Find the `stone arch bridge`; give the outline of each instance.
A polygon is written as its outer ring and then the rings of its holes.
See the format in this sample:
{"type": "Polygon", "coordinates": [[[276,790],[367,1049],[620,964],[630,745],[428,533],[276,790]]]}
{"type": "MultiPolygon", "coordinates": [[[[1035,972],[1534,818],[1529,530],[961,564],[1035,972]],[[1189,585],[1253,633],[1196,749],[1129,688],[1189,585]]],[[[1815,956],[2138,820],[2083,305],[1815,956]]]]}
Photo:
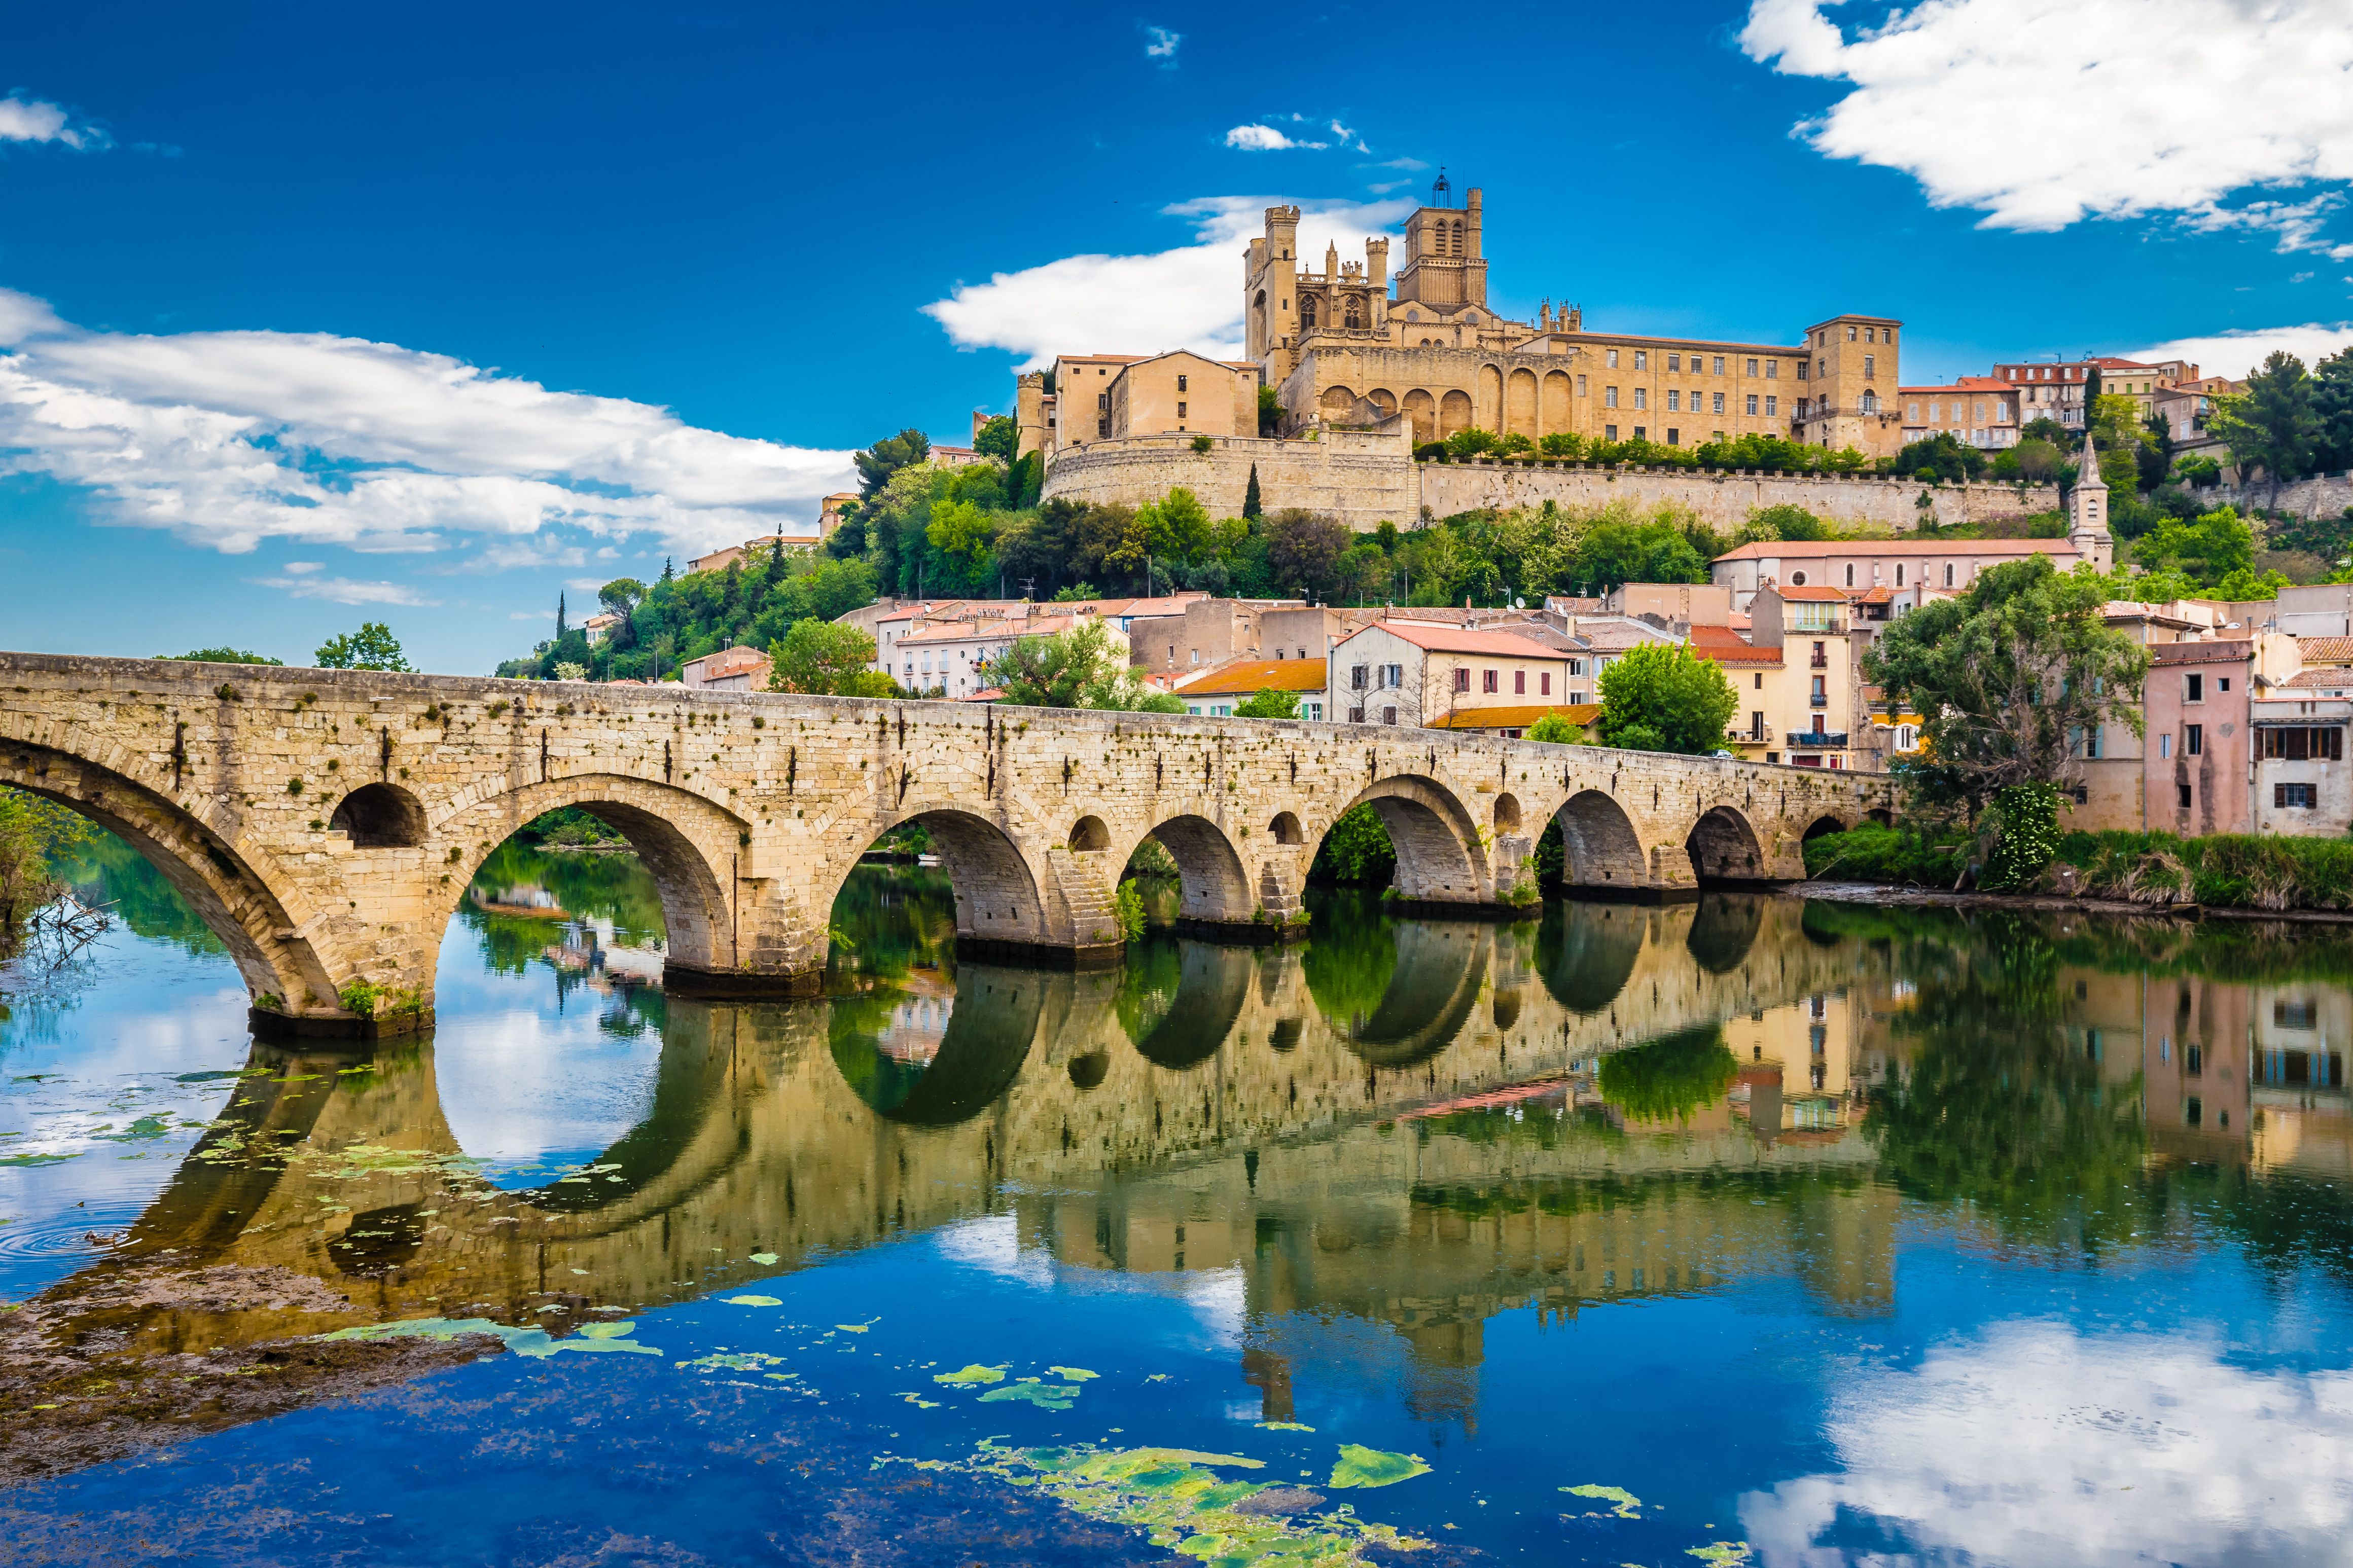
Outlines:
{"type": "Polygon", "coordinates": [[[61,802],[127,839],[165,874],[227,944],[255,1000],[257,1027],[367,1036],[425,1026],[443,932],[475,869],[512,832],[551,808],[580,807],[627,835],[659,883],[668,928],[667,985],[720,995],[812,991],[827,960],[832,900],[862,853],[886,831],[920,821],[942,857],[955,893],[959,949],[968,956],[1108,963],[1121,952],[1112,897],[1121,868],[1145,837],[1165,845],[1180,870],[1179,916],[1198,932],[1280,937],[1324,832],[1353,805],[1370,804],[1396,843],[1398,896],[1433,912],[1504,912],[1532,889],[1531,854],[1548,819],[1561,823],[1569,882],[1608,897],[1691,898],[1704,882],[1801,878],[1804,837],[1888,808],[1888,782],[1877,776],[1372,727],[0,653],[0,781],[61,802]]]}

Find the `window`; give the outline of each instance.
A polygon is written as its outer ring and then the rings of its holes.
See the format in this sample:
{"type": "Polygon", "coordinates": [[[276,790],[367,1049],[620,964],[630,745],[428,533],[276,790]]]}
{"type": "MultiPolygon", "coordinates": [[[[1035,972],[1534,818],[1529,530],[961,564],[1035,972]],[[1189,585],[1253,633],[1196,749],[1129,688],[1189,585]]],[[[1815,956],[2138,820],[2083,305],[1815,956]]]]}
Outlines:
{"type": "Polygon", "coordinates": [[[1759,374],[1759,361],[1754,357],[1749,357],[1746,363],[1746,374],[1752,378],[1759,374]]]}
{"type": "Polygon", "coordinates": [[[2203,674],[2192,673],[2185,677],[2184,701],[2189,702],[2201,702],[2203,695],[2203,674]]]}
{"type": "Polygon", "coordinates": [[[2218,679],[2218,691],[2226,693],[2231,690],[2231,678],[2222,677],[2218,679]]]}
{"type": "Polygon", "coordinates": [[[2191,785],[2184,784],[2178,787],[2178,803],[2179,808],[2186,811],[2193,808],[2193,790],[2191,785]]]}
{"type": "Polygon", "coordinates": [[[1613,408],[1619,406],[1619,389],[1615,384],[1605,387],[1604,397],[1604,406],[1613,408]]]}
{"type": "Polygon", "coordinates": [[[1470,670],[1466,668],[1457,668],[1454,672],[1453,689],[1455,692],[1466,694],[1470,691],[1470,670]]]}
{"type": "Polygon", "coordinates": [[[1499,671],[1490,668],[1483,671],[1482,689],[1485,693],[1493,694],[1499,691],[1499,671]]]}
{"type": "Polygon", "coordinates": [[[1722,392],[1716,392],[1712,395],[1711,412],[1720,415],[1725,412],[1725,402],[1726,395],[1722,392]]]}
{"type": "Polygon", "coordinates": [[[1572,658],[1568,661],[1568,672],[1572,677],[1582,676],[1586,673],[1584,659],[1579,658],[1572,658]]]}
{"type": "Polygon", "coordinates": [[[2189,756],[2198,756],[2202,754],[2202,743],[2203,725],[2191,724],[2184,726],[2184,755],[2189,756]]]}
{"type": "Polygon", "coordinates": [[[1952,588],[1955,584],[1955,568],[1953,563],[1948,563],[1944,565],[1944,574],[1943,585],[1947,588],[1952,588]]]}
{"type": "Polygon", "coordinates": [[[1850,588],[1855,586],[1855,566],[1852,562],[1844,566],[1844,585],[1850,588]]]}
{"type": "Polygon", "coordinates": [[[1750,416],[1756,416],[1758,412],[1758,395],[1751,394],[1746,395],[1746,413],[1750,416]]]}
{"type": "Polygon", "coordinates": [[[1681,369],[1681,353],[1670,353],[1667,356],[1667,370],[1671,373],[1679,373],[1681,369]]]}
{"type": "Polygon", "coordinates": [[[1398,710],[1393,706],[1382,709],[1382,722],[1387,725],[1395,726],[1398,722],[1398,710]]]}
{"type": "Polygon", "coordinates": [[[2081,756],[2087,760],[2099,760],[2104,756],[2103,730],[2101,726],[2094,725],[2082,728],[2076,731],[2077,751],[2081,756]]]}
{"type": "Polygon", "coordinates": [[[1587,377],[1584,374],[1579,374],[1577,378],[1577,395],[1580,397],[1588,395],[1587,377]]]}
{"type": "Polygon", "coordinates": [[[2310,809],[2316,805],[2316,786],[2308,783],[2291,784],[2282,783],[2274,785],[2274,807],[2310,809]]]}
{"type": "Polygon", "coordinates": [[[1778,396],[1768,395],[1765,399],[1765,414],[1769,416],[1778,416],[1778,396]]]}
{"type": "Polygon", "coordinates": [[[1643,370],[1648,368],[1648,356],[1646,351],[1636,351],[1634,356],[1634,363],[1633,368],[1637,370],[1643,370]]]}
{"type": "Polygon", "coordinates": [[[1805,585],[1807,582],[1807,574],[1801,571],[1792,573],[1791,581],[1793,585],[1801,586],[1805,585]]]}
{"type": "Polygon", "coordinates": [[[1765,366],[1766,379],[1778,379],[1778,361],[1767,361],[1765,366]]]}
{"type": "Polygon", "coordinates": [[[1717,355],[1713,357],[1713,374],[1719,376],[1723,375],[1725,372],[1725,361],[1724,356],[1717,355]]]}
{"type": "Polygon", "coordinates": [[[1389,689],[1402,687],[1402,676],[1403,667],[1400,663],[1384,666],[1385,684],[1389,689]]]}
{"type": "Polygon", "coordinates": [[[1176,416],[1181,420],[1187,418],[1187,405],[1186,402],[1179,401],[1176,405],[1176,416]]]}
{"type": "Polygon", "coordinates": [[[1361,691],[1367,689],[1368,667],[1363,666],[1355,666],[1351,672],[1351,689],[1361,691]]]}
{"type": "Polygon", "coordinates": [[[1514,673],[1514,694],[1518,695],[1525,695],[1526,691],[1526,671],[1516,669],[1514,673]]]}
{"type": "Polygon", "coordinates": [[[1905,581],[1905,566],[1901,562],[1894,565],[1894,584],[1899,588],[1904,587],[1905,581]]]}
{"type": "Polygon", "coordinates": [[[1176,390],[1181,394],[1187,391],[1187,374],[1180,374],[1177,378],[1177,384],[1176,390]]]}
{"type": "Polygon", "coordinates": [[[1672,447],[1680,445],[1679,437],[1680,434],[1679,427],[1667,427],[1665,434],[1666,444],[1672,447]]]}
{"type": "Polygon", "coordinates": [[[1620,363],[1619,351],[1613,348],[1606,351],[1606,368],[1619,368],[1620,363]]]}
{"type": "Polygon", "coordinates": [[[1547,697],[1551,696],[1553,691],[1552,683],[1553,678],[1551,672],[1541,672],[1539,677],[1540,684],[1539,694],[1547,697]]]}
{"type": "Polygon", "coordinates": [[[1851,342],[1856,341],[1858,328],[1850,324],[1846,329],[1846,341],[1851,342]]]}
{"type": "Polygon", "coordinates": [[[1324,716],[1324,704],[1319,701],[1308,701],[1301,704],[1301,716],[1305,720],[1320,721],[1324,716]]]}
{"type": "Polygon", "coordinates": [[[1875,392],[1864,391],[1858,399],[1858,412],[1864,414],[1876,414],[1880,408],[1880,401],[1875,392]]]}
{"type": "Polygon", "coordinates": [[[1809,379],[1810,363],[1802,360],[1797,363],[1797,373],[1799,380],[1805,381],[1809,379]]]}
{"type": "Polygon", "coordinates": [[[1676,389],[1670,389],[1666,394],[1667,402],[1666,405],[1669,411],[1680,411],[1681,405],[1681,392],[1676,389]]]}
{"type": "Polygon", "coordinates": [[[1647,437],[1647,426],[1638,425],[1633,427],[1632,439],[1637,442],[1644,441],[1647,437]]]}
{"type": "Polygon", "coordinates": [[[1811,678],[1810,696],[1810,707],[1816,709],[1827,708],[1826,676],[1816,675],[1811,678]]]}
{"type": "Polygon", "coordinates": [[[2169,759],[2172,754],[2173,735],[2169,732],[2158,736],[2158,751],[2160,760],[2169,759]]]}
{"type": "Polygon", "coordinates": [[[1619,440],[1619,427],[1614,424],[1605,425],[1605,441],[1613,444],[1619,440]]]}
{"type": "Polygon", "coordinates": [[[1347,722],[1360,724],[1366,722],[1366,710],[1361,706],[1349,708],[1347,722]]]}
{"type": "Polygon", "coordinates": [[[2339,726],[2265,728],[2259,731],[2260,747],[2258,754],[2264,759],[2300,761],[2343,761],[2344,730],[2339,726]]]}

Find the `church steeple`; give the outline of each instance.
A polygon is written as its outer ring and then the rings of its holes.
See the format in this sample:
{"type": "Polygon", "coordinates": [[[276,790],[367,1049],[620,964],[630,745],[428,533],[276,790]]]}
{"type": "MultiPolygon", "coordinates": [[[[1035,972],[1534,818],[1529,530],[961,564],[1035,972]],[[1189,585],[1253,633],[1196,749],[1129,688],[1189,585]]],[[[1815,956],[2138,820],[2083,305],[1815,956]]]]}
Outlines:
{"type": "Polygon", "coordinates": [[[2096,450],[2091,433],[2087,430],[2075,483],[2068,496],[2069,538],[2081,560],[2093,562],[2102,573],[2113,569],[2113,540],[2107,524],[2107,488],[2100,473],[2096,450]]]}

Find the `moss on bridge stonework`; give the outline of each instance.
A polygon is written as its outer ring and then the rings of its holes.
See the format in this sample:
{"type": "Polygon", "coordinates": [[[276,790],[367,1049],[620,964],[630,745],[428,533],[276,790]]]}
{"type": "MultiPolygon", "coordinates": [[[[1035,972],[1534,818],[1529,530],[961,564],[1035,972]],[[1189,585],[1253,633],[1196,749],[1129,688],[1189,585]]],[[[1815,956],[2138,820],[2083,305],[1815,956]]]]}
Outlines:
{"type": "Polygon", "coordinates": [[[659,885],[669,937],[667,984],[722,994],[807,992],[824,969],[831,901],[862,851],[892,827],[921,819],[955,884],[959,943],[998,955],[1082,964],[1116,959],[1113,882],[1136,844],[1155,836],[1178,862],[1181,916],[1196,932],[1289,916],[1324,830],[1353,804],[1370,803],[1398,847],[1397,891],[1421,909],[1508,904],[1547,819],[1562,820],[1570,883],[1628,899],[1689,898],[1702,880],[1802,878],[1802,835],[1824,818],[1846,826],[1887,803],[1884,779],[1715,759],[1577,748],[1388,728],[0,653],[0,781],[65,802],[123,837],[155,862],[231,949],[263,1023],[310,1033],[395,1034],[428,1026],[440,938],[476,867],[509,835],[546,810],[575,805],[626,833],[659,885]]]}

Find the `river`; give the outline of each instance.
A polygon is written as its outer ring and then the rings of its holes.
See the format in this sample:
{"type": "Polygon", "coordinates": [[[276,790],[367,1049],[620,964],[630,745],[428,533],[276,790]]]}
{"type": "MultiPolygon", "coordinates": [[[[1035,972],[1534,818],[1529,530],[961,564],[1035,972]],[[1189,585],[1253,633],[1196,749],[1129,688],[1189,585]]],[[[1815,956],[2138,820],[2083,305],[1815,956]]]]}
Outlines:
{"type": "Polygon", "coordinates": [[[836,963],[825,999],[734,1006],[662,994],[659,901],[633,858],[502,848],[470,889],[441,954],[437,1034],[355,1053],[255,1044],[227,956],[142,863],[104,842],[75,877],[117,923],[64,964],[22,962],[0,980],[0,1534],[8,1561],[343,1563],[1593,1563],[1656,1564],[2344,1563],[2353,1533],[2353,1128],[2344,1080],[2353,942],[2331,930],[1842,906],[1739,891],[1670,907],[1554,901],[1519,925],[1395,919],[1362,890],[1319,890],[1306,942],[1250,949],[1153,935],[1116,972],[1076,974],[956,962],[951,889],[933,869],[862,868],[835,910],[836,963]]]}

